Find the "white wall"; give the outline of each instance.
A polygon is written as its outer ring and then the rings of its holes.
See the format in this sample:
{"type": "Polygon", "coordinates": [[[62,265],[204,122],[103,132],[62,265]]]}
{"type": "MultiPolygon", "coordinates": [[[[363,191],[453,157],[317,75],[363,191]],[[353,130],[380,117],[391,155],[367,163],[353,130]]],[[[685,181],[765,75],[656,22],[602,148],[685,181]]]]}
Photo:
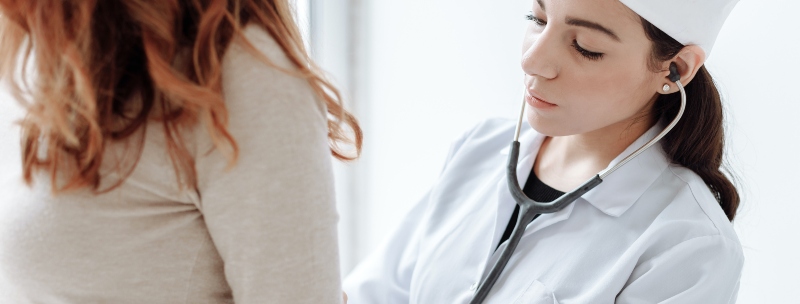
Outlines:
{"type": "MultiPolygon", "coordinates": [[[[488,1],[462,0],[439,0],[373,1],[363,0],[359,21],[363,23],[355,32],[361,37],[355,47],[364,52],[358,59],[360,81],[353,91],[367,139],[360,174],[337,176],[341,180],[357,184],[358,202],[348,202],[363,215],[346,224],[360,229],[347,232],[360,244],[358,248],[347,248],[350,260],[359,260],[379,243],[436,178],[450,141],[477,121],[490,117],[514,117],[521,96],[520,43],[525,24],[523,16],[529,9],[532,0],[488,1]]],[[[723,29],[708,66],[718,81],[728,107],[729,161],[740,178],[744,201],[735,225],[744,246],[746,261],[739,303],[785,303],[800,298],[800,289],[795,287],[800,269],[800,240],[797,236],[800,205],[791,191],[800,185],[800,161],[796,155],[800,145],[800,100],[794,92],[800,82],[800,28],[795,19],[800,12],[800,2],[793,0],[742,0],[723,29]]],[[[349,271],[352,265],[346,263],[343,270],[349,271]]]]}
{"type": "Polygon", "coordinates": [[[784,303],[800,300],[800,290],[796,286],[800,263],[800,244],[798,218],[800,206],[794,192],[800,184],[800,160],[797,152],[800,148],[800,119],[800,97],[796,89],[800,81],[800,59],[800,29],[796,17],[800,10],[800,2],[793,0],[744,0],[735,10],[722,32],[708,65],[719,81],[729,106],[729,160],[741,178],[744,200],[735,227],[744,246],[746,261],[740,296],[741,303],[784,303]]]}
{"type": "Polygon", "coordinates": [[[363,163],[366,168],[360,179],[361,190],[367,201],[359,206],[367,210],[361,235],[367,245],[358,253],[361,257],[378,242],[399,222],[403,215],[432,185],[441,168],[451,141],[477,122],[490,117],[514,117],[522,99],[522,76],[519,66],[521,39],[526,24],[523,16],[530,10],[526,1],[496,1],[490,5],[485,1],[412,1],[370,1],[365,14],[367,31],[364,38],[366,83],[361,85],[363,99],[356,101],[365,111],[357,113],[370,121],[364,125],[366,140],[363,163]]]}
{"type": "MultiPolygon", "coordinates": [[[[359,80],[360,62],[355,58],[359,55],[356,43],[362,39],[357,28],[361,21],[356,17],[361,7],[356,0],[310,0],[310,20],[311,52],[316,61],[331,75],[336,86],[340,88],[349,111],[359,112],[360,108],[354,103],[355,93],[359,92],[357,84],[359,80]]],[[[344,269],[350,269],[358,262],[359,252],[366,251],[364,238],[358,233],[364,225],[363,218],[367,217],[366,209],[359,207],[367,201],[359,190],[359,174],[364,167],[362,162],[341,163],[335,160],[335,167],[338,209],[340,214],[339,237],[341,264],[344,269]]],[[[369,124],[369,120],[363,117],[360,122],[369,124]]]]}

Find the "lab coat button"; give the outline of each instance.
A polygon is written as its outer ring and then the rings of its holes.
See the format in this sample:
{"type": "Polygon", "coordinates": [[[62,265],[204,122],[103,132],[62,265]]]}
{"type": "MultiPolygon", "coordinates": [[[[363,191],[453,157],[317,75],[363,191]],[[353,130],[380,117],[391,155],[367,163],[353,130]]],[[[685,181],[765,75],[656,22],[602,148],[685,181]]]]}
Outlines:
{"type": "Polygon", "coordinates": [[[469,291],[473,291],[477,290],[478,284],[480,283],[475,282],[477,283],[472,284],[469,289],[471,290],[469,291]]]}

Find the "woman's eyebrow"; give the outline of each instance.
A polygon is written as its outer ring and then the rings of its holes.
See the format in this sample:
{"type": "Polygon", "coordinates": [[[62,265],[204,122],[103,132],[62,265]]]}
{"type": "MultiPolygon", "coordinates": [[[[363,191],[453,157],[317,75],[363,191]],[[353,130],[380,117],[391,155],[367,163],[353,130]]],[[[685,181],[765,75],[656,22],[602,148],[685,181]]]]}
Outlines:
{"type": "Polygon", "coordinates": [[[607,28],[597,23],[586,20],[568,17],[565,22],[569,25],[584,27],[605,33],[606,34],[616,41],[621,42],[621,40],[614,32],[607,28]]]}
{"type": "Polygon", "coordinates": [[[543,0],[537,0],[537,2],[542,10],[545,11],[546,11],[545,6],[543,0]]]}

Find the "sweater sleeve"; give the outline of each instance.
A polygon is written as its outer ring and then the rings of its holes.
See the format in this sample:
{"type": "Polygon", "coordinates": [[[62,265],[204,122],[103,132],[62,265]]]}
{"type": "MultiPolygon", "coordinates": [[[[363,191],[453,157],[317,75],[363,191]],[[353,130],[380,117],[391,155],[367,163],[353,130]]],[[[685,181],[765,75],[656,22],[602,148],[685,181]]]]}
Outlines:
{"type": "MultiPolygon", "coordinates": [[[[197,161],[199,206],[211,237],[223,261],[225,277],[232,291],[235,303],[341,303],[342,299],[337,240],[338,214],[336,210],[331,159],[327,138],[326,106],[313,92],[306,80],[289,75],[260,61],[237,42],[233,42],[223,59],[223,92],[229,114],[229,131],[238,144],[239,154],[235,166],[228,168],[227,160],[218,149],[208,152],[209,136],[198,136],[198,157],[197,161]]],[[[275,41],[261,28],[247,26],[244,35],[260,51],[280,67],[291,68],[288,60],[275,41]]]]}

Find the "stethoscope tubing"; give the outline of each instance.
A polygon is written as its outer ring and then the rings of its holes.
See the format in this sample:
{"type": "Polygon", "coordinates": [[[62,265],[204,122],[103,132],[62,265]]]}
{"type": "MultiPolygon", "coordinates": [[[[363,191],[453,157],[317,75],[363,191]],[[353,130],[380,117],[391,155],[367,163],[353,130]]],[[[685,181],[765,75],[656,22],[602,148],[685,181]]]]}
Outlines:
{"type": "Polygon", "coordinates": [[[520,241],[528,224],[542,214],[547,213],[553,213],[561,210],[601,183],[609,175],[655,144],[674,128],[684,113],[686,105],[686,94],[685,89],[679,79],[676,83],[681,95],[681,104],[679,112],[669,125],[655,137],[612,167],[599,173],[583,184],[572,191],[565,194],[553,201],[545,203],[537,202],[527,197],[519,185],[517,174],[517,167],[519,155],[519,138],[526,102],[523,100],[518,122],[516,127],[514,140],[511,144],[507,167],[507,179],[509,190],[514,199],[521,208],[514,228],[505,248],[503,248],[501,254],[490,271],[477,288],[476,293],[470,304],[479,304],[483,302],[489,293],[507,264],[520,241]]]}

